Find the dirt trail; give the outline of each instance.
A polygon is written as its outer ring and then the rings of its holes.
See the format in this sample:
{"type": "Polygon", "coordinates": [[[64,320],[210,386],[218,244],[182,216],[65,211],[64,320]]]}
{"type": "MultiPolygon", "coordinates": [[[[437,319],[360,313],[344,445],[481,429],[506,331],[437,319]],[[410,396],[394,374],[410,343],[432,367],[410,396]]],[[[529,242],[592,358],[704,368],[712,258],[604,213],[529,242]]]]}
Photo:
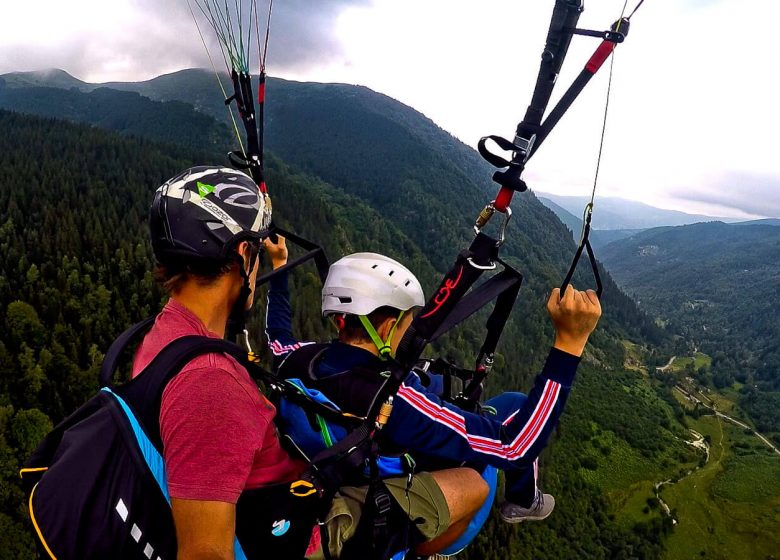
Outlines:
{"type": "Polygon", "coordinates": [[[664,372],[671,367],[673,363],[677,356],[672,356],[669,361],[665,366],[660,367],[656,367],[656,370],[659,371],[664,372]]]}
{"type": "MultiPolygon", "coordinates": [[[[699,465],[693,469],[688,471],[683,477],[675,481],[670,479],[654,484],[654,493],[664,511],[667,516],[671,515],[671,510],[661,497],[660,492],[663,486],[675,484],[686,478],[701,468],[699,465]]],[[[705,460],[704,465],[708,464],[710,457],[710,447],[703,436],[694,430],[689,429],[694,438],[692,441],[686,441],[687,444],[695,448],[703,450],[705,454],[705,460]]],[[[675,518],[672,523],[678,523],[675,518]]]]}

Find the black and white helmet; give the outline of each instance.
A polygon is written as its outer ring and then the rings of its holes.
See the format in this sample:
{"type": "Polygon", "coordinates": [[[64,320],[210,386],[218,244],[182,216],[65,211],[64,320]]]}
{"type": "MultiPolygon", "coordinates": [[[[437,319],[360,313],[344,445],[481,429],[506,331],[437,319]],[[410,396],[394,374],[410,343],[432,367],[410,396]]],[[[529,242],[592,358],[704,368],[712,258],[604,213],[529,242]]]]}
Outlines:
{"type": "Polygon", "coordinates": [[[425,305],[425,300],[423,290],[417,278],[404,266],[391,258],[375,253],[356,253],[342,258],[332,264],[322,290],[322,316],[337,314],[366,315],[381,307],[387,306],[403,311],[425,305]]]}
{"type": "Polygon", "coordinates": [[[162,263],[172,259],[192,258],[224,260],[238,243],[245,240],[260,240],[267,236],[271,221],[272,208],[270,198],[267,193],[261,191],[253,179],[244,173],[230,168],[213,166],[199,166],[188,169],[164,183],[157,189],[150,211],[150,225],[152,246],[156,258],[162,263]]]}

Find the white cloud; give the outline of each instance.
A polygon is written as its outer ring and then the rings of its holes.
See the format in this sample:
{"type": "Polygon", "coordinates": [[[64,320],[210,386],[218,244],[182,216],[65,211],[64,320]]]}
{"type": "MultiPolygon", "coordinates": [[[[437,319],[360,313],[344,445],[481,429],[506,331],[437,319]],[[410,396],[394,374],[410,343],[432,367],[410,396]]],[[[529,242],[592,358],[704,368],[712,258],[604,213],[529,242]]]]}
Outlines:
{"type": "MultiPolygon", "coordinates": [[[[754,193],[780,198],[764,185],[780,183],[780,159],[774,155],[780,112],[774,108],[780,92],[773,73],[780,50],[773,34],[758,24],[780,19],[780,3],[761,0],[646,2],[635,16],[626,43],[618,47],[599,192],[698,212],[705,203],[685,196],[686,192],[717,192],[727,176],[743,176],[742,192],[747,199],[754,193]]],[[[289,0],[276,3],[268,67],[273,75],[303,80],[340,81],[366,85],[411,105],[472,146],[486,133],[511,136],[529,101],[553,1],[475,0],[289,0]]],[[[73,0],[66,2],[44,0],[33,11],[23,3],[6,2],[4,19],[11,22],[0,36],[0,72],[60,67],[88,81],[139,80],[185,67],[209,65],[184,0],[73,0]]],[[[588,194],[593,180],[608,70],[606,66],[593,80],[528,167],[527,180],[537,189],[562,194],[588,194]]],[[[560,93],[579,72],[599,41],[575,36],[559,82],[560,93]]],[[[588,1],[579,26],[604,30],[617,16],[623,4],[620,0],[588,1]]],[[[746,206],[727,201],[735,214],[746,206]]]]}

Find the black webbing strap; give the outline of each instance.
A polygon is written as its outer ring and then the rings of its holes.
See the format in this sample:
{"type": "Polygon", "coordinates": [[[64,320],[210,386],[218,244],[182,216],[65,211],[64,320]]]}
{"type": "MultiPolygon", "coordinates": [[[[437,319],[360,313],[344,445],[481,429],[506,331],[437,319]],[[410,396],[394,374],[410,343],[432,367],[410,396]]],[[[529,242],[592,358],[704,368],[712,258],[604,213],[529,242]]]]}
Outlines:
{"type": "Polygon", "coordinates": [[[270,230],[270,236],[274,236],[281,235],[288,241],[292,242],[306,251],[304,254],[288,262],[284,265],[274,270],[259,276],[256,281],[256,286],[266,283],[274,276],[297,267],[313,259],[317,270],[319,278],[323,283],[327,276],[329,265],[324,249],[315,243],[288,231],[282,229],[274,225],[270,230]]]}
{"type": "Polygon", "coordinates": [[[431,343],[495,299],[496,303],[487,323],[488,337],[483,345],[481,353],[485,353],[487,349],[492,345],[492,349],[487,350],[490,352],[494,351],[504,325],[508,318],[522,282],[522,274],[502,261],[496,261],[502,263],[505,268],[500,272],[481,284],[465,295],[447,315],[429,340],[431,343]]]}
{"type": "Polygon", "coordinates": [[[246,152],[234,151],[228,154],[229,159],[234,166],[241,169],[249,169],[250,173],[257,184],[263,183],[262,152],[259,144],[258,129],[250,74],[243,72],[237,72],[234,68],[231,73],[231,79],[235,93],[224,101],[226,105],[235,100],[239,114],[245,129],[247,143],[246,152]]]}
{"type": "Polygon", "coordinates": [[[478,143],[478,150],[483,157],[494,166],[500,168],[509,167],[503,171],[496,171],[493,175],[493,180],[504,188],[513,191],[525,191],[527,187],[521,177],[525,165],[529,157],[533,153],[543,118],[569,47],[579,17],[583,10],[583,0],[556,0],[551,18],[537,78],[531,101],[522,120],[517,126],[515,139],[511,141],[494,136],[483,137],[478,143]],[[504,158],[490,152],[486,146],[486,140],[492,140],[503,150],[513,153],[511,159],[504,158]]]}
{"type": "Polygon", "coordinates": [[[566,91],[544,121],[536,134],[536,139],[527,158],[530,159],[575,100],[612,52],[617,44],[623,41],[629,32],[629,20],[625,17],[613,24],[610,31],[602,33],[605,37],[588,61],[583,69],[566,91]]]}
{"type": "Polygon", "coordinates": [[[319,491],[327,495],[332,495],[341,486],[344,481],[353,476],[357,469],[363,467],[371,455],[373,443],[372,437],[374,429],[373,425],[368,421],[347,434],[347,436],[321,452],[313,458],[307,473],[303,478],[313,483],[319,491]]]}
{"type": "Polygon", "coordinates": [[[497,292],[494,310],[489,317],[486,324],[487,335],[480,351],[480,355],[493,354],[498,344],[500,337],[512,310],[520,289],[522,281],[522,276],[518,271],[506,265],[506,269],[488,282],[501,277],[500,288],[497,292]]]}
{"type": "Polygon", "coordinates": [[[101,388],[106,387],[113,388],[113,377],[118,366],[119,359],[126,348],[149,329],[154,322],[156,317],[152,316],[132,326],[126,330],[116,338],[107,351],[101,366],[99,374],[99,385],[101,388]]]}
{"type": "Polygon", "coordinates": [[[495,167],[500,168],[511,166],[511,160],[488,151],[486,143],[489,140],[497,144],[500,149],[506,152],[511,152],[515,150],[513,142],[497,135],[490,135],[480,139],[478,143],[478,151],[483,158],[489,163],[495,167]]]}
{"type": "Polygon", "coordinates": [[[572,33],[584,8],[582,0],[556,0],[552,15],[536,83],[531,102],[526,111],[524,118],[518,125],[516,135],[521,138],[530,139],[532,135],[537,133],[553,91],[572,38],[572,33]]]}
{"type": "Polygon", "coordinates": [[[393,499],[389,492],[382,483],[380,477],[379,469],[376,456],[369,458],[369,469],[370,475],[369,490],[365,506],[368,511],[363,513],[370,515],[372,519],[372,556],[378,559],[380,549],[383,544],[387,542],[390,531],[388,515],[391,509],[393,499]]]}
{"type": "Polygon", "coordinates": [[[591,222],[592,212],[589,208],[586,212],[581,240],[567,274],[560,288],[560,297],[562,298],[567,288],[570,283],[584,249],[586,249],[588,254],[591,266],[597,287],[596,292],[599,299],[603,292],[603,287],[594,253],[589,240],[589,236],[591,229],[591,222]]]}
{"type": "Polygon", "coordinates": [[[417,315],[399,345],[396,358],[400,365],[408,370],[417,362],[425,346],[440,337],[495,299],[496,303],[487,323],[488,334],[480,352],[481,356],[493,352],[516,299],[522,280],[522,274],[498,258],[496,241],[483,233],[478,233],[469,249],[459,254],[454,265],[446,275],[434,295],[417,315]],[[484,272],[494,269],[497,263],[503,266],[503,270],[469,292],[470,289],[484,272]]]}
{"type": "Polygon", "coordinates": [[[456,307],[473,285],[486,270],[492,270],[498,257],[498,248],[496,240],[480,232],[474,239],[470,247],[459,254],[454,265],[445,275],[436,292],[416,316],[400,343],[396,355],[396,360],[407,372],[414,366],[426,345],[431,341],[456,307]]]}
{"type": "Polygon", "coordinates": [[[501,290],[496,297],[494,308],[486,323],[487,334],[477,359],[474,375],[459,397],[463,400],[464,404],[473,407],[480,398],[482,390],[482,384],[489,373],[492,366],[494,354],[502,333],[518,295],[522,280],[520,273],[506,265],[505,270],[494,278],[506,274],[507,278],[503,279],[501,290]]]}

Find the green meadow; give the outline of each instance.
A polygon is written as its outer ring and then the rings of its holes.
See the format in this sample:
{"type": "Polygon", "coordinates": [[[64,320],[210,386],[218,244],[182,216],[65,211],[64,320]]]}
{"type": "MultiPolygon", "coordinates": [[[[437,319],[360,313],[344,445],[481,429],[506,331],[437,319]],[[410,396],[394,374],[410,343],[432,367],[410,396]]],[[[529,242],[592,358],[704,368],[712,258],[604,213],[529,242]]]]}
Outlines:
{"type": "Polygon", "coordinates": [[[766,531],[767,526],[780,528],[780,456],[771,454],[755,437],[745,434],[744,430],[713,416],[703,416],[697,420],[689,420],[690,426],[711,440],[710,462],[675,484],[664,487],[660,495],[671,509],[678,522],[666,543],[666,560],[686,560],[694,558],[762,560],[776,557],[780,547],[780,531],[766,531]]]}

